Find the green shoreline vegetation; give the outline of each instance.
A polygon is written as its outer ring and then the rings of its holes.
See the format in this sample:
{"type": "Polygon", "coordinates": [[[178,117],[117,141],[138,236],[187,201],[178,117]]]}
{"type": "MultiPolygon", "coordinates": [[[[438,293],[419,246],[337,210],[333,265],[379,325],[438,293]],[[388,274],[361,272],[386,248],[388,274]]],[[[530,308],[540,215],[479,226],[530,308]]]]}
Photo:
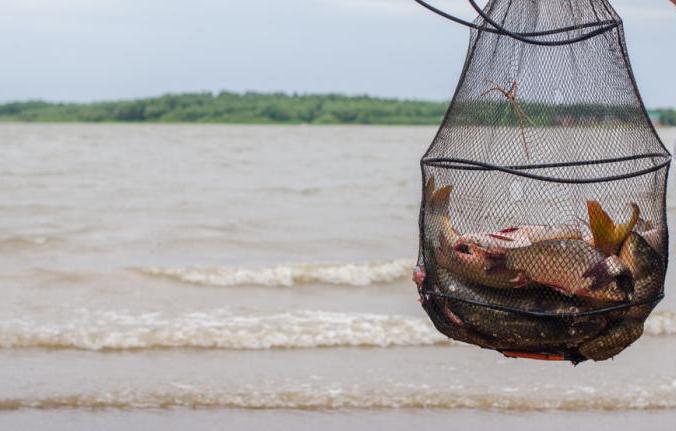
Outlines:
{"type": "MultiPolygon", "coordinates": [[[[9,122],[140,122],[193,123],[268,124],[370,124],[393,125],[438,125],[443,117],[447,108],[447,102],[387,99],[367,96],[348,96],[335,94],[317,95],[291,95],[280,93],[267,94],[252,92],[242,94],[222,92],[218,94],[206,93],[179,94],[133,100],[84,103],[56,103],[40,101],[13,102],[0,105],[0,121],[9,122]]],[[[635,115],[637,110],[597,106],[576,105],[563,108],[531,104],[531,117],[536,118],[540,124],[561,124],[566,121],[583,122],[591,117],[609,117],[620,118],[635,115]],[[580,116],[571,118],[572,113],[581,112],[580,116]]],[[[474,123],[483,123],[495,115],[502,118],[500,122],[511,122],[509,107],[503,103],[487,101],[458,107],[462,114],[471,114],[464,118],[472,118],[471,112],[477,109],[484,115],[474,116],[474,123]]],[[[673,108],[649,111],[651,120],[660,125],[676,126],[676,112],[673,108]]],[[[523,106],[528,111],[528,103],[523,106]]]]}

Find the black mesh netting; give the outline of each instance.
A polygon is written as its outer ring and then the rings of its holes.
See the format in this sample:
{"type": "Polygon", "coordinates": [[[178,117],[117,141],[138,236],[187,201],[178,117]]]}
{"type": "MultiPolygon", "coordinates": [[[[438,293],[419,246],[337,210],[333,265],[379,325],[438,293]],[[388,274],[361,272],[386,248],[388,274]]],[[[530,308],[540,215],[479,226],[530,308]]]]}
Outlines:
{"type": "Polygon", "coordinates": [[[422,304],[439,331],[452,338],[513,355],[577,361],[610,359],[641,336],[645,319],[662,296],[667,257],[665,190],[670,157],[647,117],[631,71],[620,18],[606,0],[490,0],[473,24],[466,62],[454,96],[439,131],[421,161],[423,177],[423,199],[420,218],[421,249],[417,277],[422,304]]]}

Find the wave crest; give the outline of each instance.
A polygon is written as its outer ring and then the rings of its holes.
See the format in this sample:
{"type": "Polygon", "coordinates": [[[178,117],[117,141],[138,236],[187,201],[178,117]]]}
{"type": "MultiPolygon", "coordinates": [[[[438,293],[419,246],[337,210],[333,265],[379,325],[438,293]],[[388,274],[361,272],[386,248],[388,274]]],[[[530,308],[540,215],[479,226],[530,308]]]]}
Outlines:
{"type": "Polygon", "coordinates": [[[106,350],[182,348],[257,349],[290,348],[343,347],[357,346],[376,347],[427,345],[449,342],[446,338],[436,332],[425,318],[356,313],[343,313],[316,311],[302,311],[263,315],[238,315],[226,310],[216,310],[208,313],[196,312],[171,317],[157,313],[147,313],[136,315],[113,312],[95,312],[87,310],[80,310],[73,313],[63,322],[41,323],[25,319],[7,320],[0,322],[0,348],[69,348],[89,350],[106,350]]]}
{"type": "Polygon", "coordinates": [[[211,286],[248,286],[252,285],[267,286],[291,286],[314,283],[319,283],[335,285],[362,286],[396,281],[409,277],[413,267],[413,259],[398,259],[390,261],[359,264],[298,264],[280,265],[264,268],[216,267],[190,267],[178,268],[150,267],[134,268],[139,272],[151,276],[159,276],[186,283],[211,286]]]}
{"type": "Polygon", "coordinates": [[[655,336],[667,336],[676,335],[676,313],[665,311],[658,311],[652,313],[645,323],[644,329],[644,333],[655,336]]]}
{"type": "MultiPolygon", "coordinates": [[[[195,312],[172,316],[160,313],[131,314],[119,312],[100,312],[82,309],[72,311],[60,321],[43,322],[22,318],[0,321],[0,348],[49,348],[95,350],[120,350],[182,348],[253,350],[302,348],[421,346],[441,344],[458,344],[437,332],[427,318],[411,316],[329,312],[308,310],[271,314],[238,314],[228,310],[213,310],[209,312],[195,312]]],[[[669,312],[654,312],[645,323],[645,336],[676,336],[676,314],[669,312]]]]}
{"type": "Polygon", "coordinates": [[[291,409],[319,410],[356,409],[463,409],[517,411],[538,411],[549,410],[572,411],[606,411],[676,409],[676,381],[672,382],[639,388],[619,394],[582,386],[564,387],[560,393],[547,394],[543,387],[521,390],[512,393],[510,388],[482,392],[468,387],[456,387],[448,390],[417,387],[385,387],[378,390],[351,386],[310,387],[291,389],[273,389],[267,388],[227,391],[176,384],[172,388],[160,391],[125,391],[97,394],[67,394],[33,398],[0,398],[0,410],[33,409],[91,409],[110,408],[121,409],[148,408],[167,409],[180,407],[189,408],[291,409]]]}

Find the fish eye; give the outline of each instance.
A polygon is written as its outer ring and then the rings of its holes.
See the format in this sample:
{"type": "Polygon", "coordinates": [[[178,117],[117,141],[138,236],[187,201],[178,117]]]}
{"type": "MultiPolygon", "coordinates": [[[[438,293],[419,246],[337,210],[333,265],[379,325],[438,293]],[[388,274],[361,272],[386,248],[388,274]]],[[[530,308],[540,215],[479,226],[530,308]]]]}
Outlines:
{"type": "Polygon", "coordinates": [[[472,254],[468,245],[464,243],[463,243],[455,246],[455,251],[465,254],[472,254]]]}

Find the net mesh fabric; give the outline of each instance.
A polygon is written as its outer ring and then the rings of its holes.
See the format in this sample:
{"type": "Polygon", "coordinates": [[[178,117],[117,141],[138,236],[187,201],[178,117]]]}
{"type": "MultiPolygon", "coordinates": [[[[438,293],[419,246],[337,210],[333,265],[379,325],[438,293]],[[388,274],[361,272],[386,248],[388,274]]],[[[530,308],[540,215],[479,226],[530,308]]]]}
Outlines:
{"type": "Polygon", "coordinates": [[[421,161],[423,180],[423,199],[420,216],[420,264],[426,275],[420,289],[422,303],[437,328],[449,337],[497,350],[554,354],[576,362],[588,359],[601,360],[614,356],[641,335],[643,322],[662,295],[667,258],[667,236],[665,194],[669,155],[648,119],[632,74],[620,18],[606,0],[490,0],[483,10],[488,17],[513,33],[525,35],[537,43],[524,42],[495,30],[480,17],[474,21],[465,65],[452,102],[434,140],[421,161]],[[616,23],[610,30],[571,44],[564,41],[582,36],[604,22],[616,23]],[[593,223],[591,212],[603,221],[611,220],[619,232],[614,237],[593,223]],[[616,247],[603,247],[604,239],[616,247]],[[623,223],[629,229],[620,234],[623,223]]]}

